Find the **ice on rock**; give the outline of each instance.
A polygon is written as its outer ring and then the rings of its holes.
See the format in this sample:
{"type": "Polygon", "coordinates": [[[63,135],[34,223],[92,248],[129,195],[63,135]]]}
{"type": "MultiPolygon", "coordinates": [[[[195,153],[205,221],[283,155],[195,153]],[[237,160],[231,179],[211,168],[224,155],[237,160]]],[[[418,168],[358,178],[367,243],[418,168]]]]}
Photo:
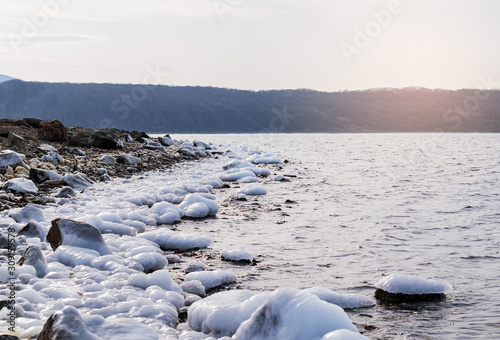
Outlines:
{"type": "Polygon", "coordinates": [[[18,231],[17,235],[20,236],[22,235],[28,238],[32,238],[37,237],[40,241],[44,241],[45,238],[47,233],[36,220],[30,220],[27,224],[18,231]]]}
{"type": "Polygon", "coordinates": [[[136,261],[142,265],[144,272],[148,273],[153,272],[160,269],[163,269],[168,263],[167,259],[160,253],[155,252],[151,253],[143,253],[132,256],[132,260],[136,261]]]}
{"type": "Polygon", "coordinates": [[[206,293],[205,288],[201,282],[197,280],[190,280],[192,281],[185,282],[180,285],[183,291],[186,293],[194,294],[201,297],[205,297],[206,293]]]}
{"type": "Polygon", "coordinates": [[[201,180],[205,184],[212,186],[212,187],[217,189],[222,187],[223,185],[223,183],[221,179],[220,178],[212,177],[207,177],[201,180]]]}
{"type": "Polygon", "coordinates": [[[178,284],[174,282],[168,270],[164,269],[153,272],[150,274],[139,273],[130,275],[127,281],[128,285],[144,289],[154,285],[158,286],[165,290],[175,292],[181,294],[182,290],[178,284]]]}
{"type": "Polygon", "coordinates": [[[433,301],[438,301],[444,299],[446,292],[452,289],[451,285],[445,282],[420,278],[408,275],[394,274],[381,279],[376,285],[377,289],[374,296],[379,299],[397,303],[404,302],[433,301]]]}
{"type": "Polygon", "coordinates": [[[452,289],[451,285],[445,282],[434,280],[424,279],[407,275],[393,274],[379,280],[376,287],[391,293],[414,294],[435,294],[444,293],[452,289]]]}
{"type": "Polygon", "coordinates": [[[24,178],[15,178],[6,182],[3,186],[4,189],[12,191],[17,193],[24,194],[35,194],[39,191],[35,184],[31,180],[24,178]]]}
{"type": "Polygon", "coordinates": [[[46,322],[42,332],[39,336],[39,339],[53,339],[76,340],[101,340],[101,338],[89,331],[86,326],[81,316],[76,308],[72,306],[65,306],[62,310],[55,313],[46,322]]]}
{"type": "Polygon", "coordinates": [[[233,290],[217,293],[194,303],[188,308],[188,322],[190,327],[194,330],[215,336],[232,336],[244,321],[248,319],[259,307],[265,303],[270,293],[260,293],[247,290],[233,290]]]}
{"type": "Polygon", "coordinates": [[[291,340],[314,339],[320,340],[327,333],[340,329],[346,329],[351,331],[357,333],[357,329],[352,323],[342,308],[319,299],[318,297],[310,293],[293,288],[280,288],[272,293],[264,304],[257,309],[248,320],[244,321],[233,336],[238,339],[284,339],[291,340]]]}
{"type": "Polygon", "coordinates": [[[198,261],[190,261],[185,269],[186,274],[187,273],[199,271],[203,271],[207,269],[208,267],[204,262],[198,261]]]}
{"type": "Polygon", "coordinates": [[[143,238],[153,242],[159,245],[162,249],[167,250],[184,250],[200,248],[205,248],[212,244],[213,240],[209,237],[204,235],[188,234],[172,231],[172,230],[163,228],[142,233],[137,236],[139,238],[143,238]]]}
{"type": "Polygon", "coordinates": [[[252,262],[254,258],[253,254],[247,251],[242,250],[238,250],[224,249],[221,253],[222,260],[223,259],[229,261],[243,261],[252,262]]]}
{"type": "Polygon", "coordinates": [[[174,205],[168,202],[158,202],[153,205],[150,210],[151,214],[155,219],[157,225],[166,224],[172,224],[180,220],[182,215],[181,209],[174,205]]]}
{"type": "Polygon", "coordinates": [[[241,183],[253,183],[258,182],[259,179],[256,177],[245,177],[240,179],[236,182],[241,183]]]}
{"type": "Polygon", "coordinates": [[[16,222],[25,223],[31,221],[29,220],[34,220],[38,222],[42,222],[46,221],[43,211],[39,208],[32,205],[28,205],[18,210],[17,209],[10,213],[9,212],[9,217],[13,218],[16,222]]]}
{"type": "Polygon", "coordinates": [[[201,202],[197,202],[188,206],[183,212],[185,217],[198,218],[202,218],[207,216],[209,212],[209,208],[208,207],[205,203],[201,202]]]}
{"type": "MultiPolygon", "coordinates": [[[[33,276],[36,276],[36,272],[35,268],[29,265],[26,265],[22,266],[16,266],[16,275],[25,274],[29,274],[33,276]]],[[[13,277],[11,276],[7,266],[0,266],[0,283],[10,282],[9,278],[13,277]]]]}
{"type": "Polygon", "coordinates": [[[136,229],[122,223],[118,223],[110,221],[103,220],[98,216],[89,216],[83,219],[84,221],[94,226],[99,229],[102,234],[111,233],[111,234],[126,235],[131,236],[137,233],[136,229]]]}
{"type": "Polygon", "coordinates": [[[217,214],[219,207],[217,203],[213,200],[205,197],[199,194],[194,193],[196,194],[189,194],[182,202],[178,207],[180,209],[185,213],[191,205],[193,205],[197,203],[204,203],[208,208],[207,216],[208,215],[213,216],[217,214]]]}
{"type": "Polygon", "coordinates": [[[371,297],[366,296],[359,294],[342,294],[338,293],[326,288],[315,287],[304,290],[305,291],[317,296],[322,300],[339,306],[345,309],[348,308],[356,308],[369,307],[375,305],[375,300],[371,297]]]}
{"type": "Polygon", "coordinates": [[[245,170],[233,169],[234,170],[229,170],[224,173],[220,175],[220,179],[225,182],[233,182],[246,177],[256,177],[255,173],[249,170],[245,170]]]}
{"type": "Polygon", "coordinates": [[[355,332],[345,329],[339,329],[341,330],[336,330],[328,333],[321,338],[321,340],[368,340],[368,338],[357,332],[355,332]]]}
{"type": "Polygon", "coordinates": [[[47,266],[47,262],[45,257],[39,245],[30,245],[26,250],[22,258],[18,263],[21,265],[25,264],[34,267],[36,271],[36,275],[39,277],[42,277],[46,275],[47,266]]]}
{"type": "Polygon", "coordinates": [[[281,164],[282,162],[279,157],[273,154],[268,153],[266,154],[255,154],[251,156],[246,159],[248,161],[255,164],[281,164]]]}
{"type": "Polygon", "coordinates": [[[52,226],[47,235],[47,239],[54,250],[61,245],[66,245],[91,249],[96,250],[99,254],[104,255],[111,253],[102,236],[100,231],[94,226],[89,224],[67,219],[56,219],[52,221],[52,226]]]}
{"type": "Polygon", "coordinates": [[[74,189],[85,189],[89,188],[92,184],[82,177],[81,175],[77,174],[69,174],[65,176],[64,176],[62,180],[64,183],[74,189]]]}
{"type": "Polygon", "coordinates": [[[267,193],[267,191],[261,184],[257,183],[251,183],[253,184],[249,184],[239,190],[238,193],[242,193],[246,195],[266,195],[267,193]]]}
{"type": "Polygon", "coordinates": [[[202,283],[206,290],[210,290],[210,289],[228,284],[234,283],[237,281],[237,277],[233,273],[223,270],[217,270],[213,271],[200,271],[188,273],[185,278],[186,281],[197,280],[202,283]]]}
{"type": "Polygon", "coordinates": [[[95,250],[73,246],[65,245],[61,245],[51,254],[47,258],[48,262],[53,262],[57,261],[71,267],[74,267],[80,265],[90,266],[91,262],[96,258],[100,256],[99,252],[95,250]]]}

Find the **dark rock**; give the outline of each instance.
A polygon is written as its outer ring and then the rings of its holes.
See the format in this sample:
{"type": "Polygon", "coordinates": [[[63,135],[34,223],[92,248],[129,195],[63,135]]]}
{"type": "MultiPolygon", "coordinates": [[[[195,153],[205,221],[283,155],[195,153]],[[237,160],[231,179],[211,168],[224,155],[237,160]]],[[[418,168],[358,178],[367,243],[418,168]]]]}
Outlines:
{"type": "Polygon", "coordinates": [[[15,146],[18,148],[24,148],[26,144],[26,140],[22,137],[12,132],[10,132],[8,136],[8,146],[10,147],[15,146]]]}
{"type": "Polygon", "coordinates": [[[100,130],[102,131],[97,131],[89,137],[89,142],[92,146],[103,149],[123,149],[123,142],[111,132],[100,130]]]}
{"type": "Polygon", "coordinates": [[[130,134],[135,141],[141,141],[141,138],[146,138],[150,139],[150,137],[147,133],[143,132],[139,132],[134,130],[130,134]]]}
{"type": "Polygon", "coordinates": [[[28,125],[31,127],[39,129],[38,128],[40,127],[42,120],[37,118],[24,118],[23,121],[28,125]]]}
{"type": "Polygon", "coordinates": [[[77,156],[86,156],[85,152],[84,152],[81,150],[77,148],[67,148],[66,151],[70,154],[77,156]]]}
{"type": "Polygon", "coordinates": [[[57,195],[57,197],[75,197],[76,195],[76,191],[75,193],[74,189],[69,186],[68,186],[61,188],[57,195]]]}
{"type": "Polygon", "coordinates": [[[56,119],[52,121],[41,121],[40,126],[38,130],[38,138],[42,140],[60,142],[68,142],[68,135],[67,128],[58,120],[56,119]]]}
{"type": "Polygon", "coordinates": [[[21,339],[16,336],[5,334],[1,334],[0,336],[0,340],[19,340],[21,339]]]}
{"type": "Polygon", "coordinates": [[[81,247],[96,250],[102,255],[112,254],[111,253],[104,240],[99,229],[94,226],[89,224],[68,219],[62,219],[58,218],[51,222],[52,225],[46,237],[47,240],[50,244],[53,250],[56,250],[59,246],[64,244],[67,245],[81,247]]]}
{"type": "Polygon", "coordinates": [[[29,174],[29,179],[30,179],[35,183],[39,184],[43,183],[48,180],[58,180],[63,178],[62,176],[58,174],[54,171],[35,168],[31,168],[29,174]]]}
{"type": "Polygon", "coordinates": [[[417,294],[390,293],[382,289],[377,288],[375,292],[375,298],[379,299],[383,303],[392,303],[397,304],[401,303],[422,302],[438,302],[443,300],[446,298],[446,294],[442,293],[417,294]]]}
{"type": "Polygon", "coordinates": [[[132,156],[127,154],[123,154],[119,156],[116,159],[118,163],[129,165],[138,165],[142,164],[142,160],[138,157],[132,156]]]}
{"type": "Polygon", "coordinates": [[[119,139],[124,143],[130,143],[134,141],[134,140],[130,134],[127,133],[125,134],[120,135],[119,139]]]}
{"type": "Polygon", "coordinates": [[[117,162],[115,158],[113,156],[109,155],[103,155],[100,160],[101,162],[102,163],[111,166],[116,164],[117,162]]]}
{"type": "Polygon", "coordinates": [[[18,236],[23,235],[29,238],[37,237],[38,238],[43,242],[46,236],[46,233],[36,220],[31,219],[25,226],[19,230],[17,234],[18,236]]]}
{"type": "Polygon", "coordinates": [[[92,134],[89,132],[81,132],[77,134],[69,136],[68,142],[67,144],[68,146],[79,147],[89,147],[92,145],[89,143],[89,139],[92,134]]]}

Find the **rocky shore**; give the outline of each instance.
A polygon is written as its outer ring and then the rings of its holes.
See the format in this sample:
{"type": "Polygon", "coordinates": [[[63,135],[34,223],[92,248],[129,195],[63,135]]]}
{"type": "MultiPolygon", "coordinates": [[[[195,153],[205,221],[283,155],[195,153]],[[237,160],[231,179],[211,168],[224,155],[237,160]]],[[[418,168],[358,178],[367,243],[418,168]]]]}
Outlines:
{"type": "Polygon", "coordinates": [[[183,143],[172,140],[168,135],[157,138],[151,138],[144,132],[109,129],[94,129],[79,127],[67,127],[57,120],[48,121],[32,118],[27,118],[19,120],[0,119],[0,180],[2,187],[0,191],[0,211],[23,206],[30,203],[43,204],[51,201],[51,194],[57,193],[62,196],[71,195],[72,190],[83,189],[98,181],[106,181],[118,177],[127,177],[146,171],[167,168],[178,162],[197,159],[211,155],[210,147],[201,142],[183,143]]]}

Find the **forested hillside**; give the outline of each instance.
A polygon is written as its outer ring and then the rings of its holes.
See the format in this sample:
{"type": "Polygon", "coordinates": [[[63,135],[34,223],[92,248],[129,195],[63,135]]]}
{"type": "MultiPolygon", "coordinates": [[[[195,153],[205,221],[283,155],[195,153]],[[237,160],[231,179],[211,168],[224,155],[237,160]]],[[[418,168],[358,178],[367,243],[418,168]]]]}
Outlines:
{"type": "Polygon", "coordinates": [[[34,117],[49,120],[57,118],[65,124],[97,128],[106,127],[153,132],[357,132],[407,132],[440,131],[458,132],[463,131],[500,132],[500,91],[456,90],[431,90],[423,88],[384,89],[327,93],[309,90],[247,91],[207,87],[178,87],[143,85],[48,83],[11,80],[0,84],[0,116],[6,118],[34,117]]]}

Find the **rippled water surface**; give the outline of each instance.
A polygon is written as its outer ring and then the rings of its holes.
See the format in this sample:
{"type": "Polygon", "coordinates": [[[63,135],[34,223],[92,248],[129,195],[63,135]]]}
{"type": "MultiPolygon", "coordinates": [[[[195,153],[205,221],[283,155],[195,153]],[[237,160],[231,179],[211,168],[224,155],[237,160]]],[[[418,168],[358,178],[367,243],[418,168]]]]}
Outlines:
{"type": "Polygon", "coordinates": [[[302,288],[321,286],[340,292],[373,295],[375,283],[384,275],[400,273],[447,281],[455,287],[444,302],[406,305],[396,308],[382,305],[348,312],[353,321],[370,339],[500,339],[500,135],[494,134],[280,134],[276,135],[183,135],[174,137],[250,146],[276,154],[289,161],[281,169],[275,168],[273,173],[291,175],[290,182],[275,182],[272,175],[263,183],[268,190],[267,196],[251,198],[246,202],[224,201],[218,218],[179,225],[179,229],[204,231],[215,239],[214,250],[241,247],[255,254],[260,262],[255,266],[238,266],[227,264],[239,277],[243,288],[265,290],[286,286],[302,288]]]}

